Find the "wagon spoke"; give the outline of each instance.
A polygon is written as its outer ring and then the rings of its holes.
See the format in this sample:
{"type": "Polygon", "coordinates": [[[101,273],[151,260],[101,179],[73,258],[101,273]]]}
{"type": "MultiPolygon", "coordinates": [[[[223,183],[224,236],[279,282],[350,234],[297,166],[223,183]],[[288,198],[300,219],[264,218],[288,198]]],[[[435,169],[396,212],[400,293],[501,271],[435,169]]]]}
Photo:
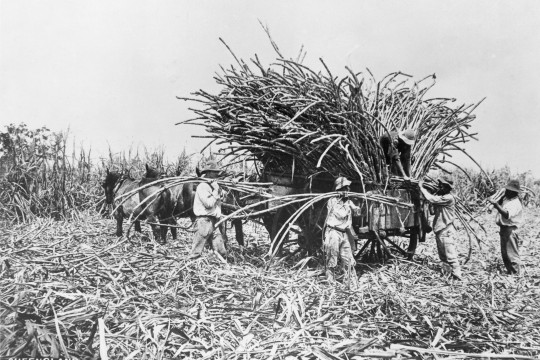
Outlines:
{"type": "Polygon", "coordinates": [[[385,252],[390,258],[393,257],[393,256],[390,251],[387,247],[385,243],[384,244],[384,239],[377,237],[378,243],[379,244],[378,249],[379,258],[382,260],[384,260],[385,256],[384,257],[385,252]]]}
{"type": "Polygon", "coordinates": [[[407,256],[409,255],[409,253],[403,249],[393,241],[388,238],[384,239],[389,242],[392,246],[398,250],[402,255],[407,256]]]}
{"type": "Polygon", "coordinates": [[[362,246],[362,247],[357,253],[355,257],[355,259],[359,259],[361,255],[367,247],[372,241],[372,239],[367,239],[366,243],[362,246]]]}

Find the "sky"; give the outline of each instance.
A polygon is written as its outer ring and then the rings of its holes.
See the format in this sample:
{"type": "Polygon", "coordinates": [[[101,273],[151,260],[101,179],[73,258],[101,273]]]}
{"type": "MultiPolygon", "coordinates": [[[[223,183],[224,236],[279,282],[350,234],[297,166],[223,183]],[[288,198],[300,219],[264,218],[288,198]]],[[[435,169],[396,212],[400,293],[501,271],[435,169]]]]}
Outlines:
{"type": "MultiPolygon", "coordinates": [[[[201,89],[216,93],[219,89],[213,78],[220,65],[227,66],[235,61],[219,38],[223,38],[239,58],[249,59],[256,53],[265,65],[275,60],[275,54],[259,22],[266,24],[284,56],[295,57],[303,45],[307,53],[304,63],[317,70],[321,70],[320,57],[335,74],[345,74],[345,65],[359,72],[369,68],[379,80],[390,72],[401,71],[420,79],[435,72],[438,84],[429,92],[433,96],[454,97],[460,103],[472,104],[486,98],[477,110],[473,131],[478,132],[479,141],[467,144],[466,150],[487,169],[508,165],[515,172],[531,170],[535,176],[540,176],[539,146],[540,118],[540,1],[523,1],[471,0],[455,1],[362,0],[350,1],[233,0],[151,1],[127,0],[108,1],[38,0],[13,1],[0,0],[0,126],[23,122],[34,128],[46,126],[55,131],[69,130],[77,144],[92,148],[96,155],[144,147],[151,149],[162,148],[171,159],[185,148],[188,153],[200,152],[206,141],[190,137],[205,134],[201,127],[174,124],[194,116],[189,107],[195,104],[176,99],[201,89]]],[[[458,162],[468,166],[473,165],[458,156],[458,162]]]]}

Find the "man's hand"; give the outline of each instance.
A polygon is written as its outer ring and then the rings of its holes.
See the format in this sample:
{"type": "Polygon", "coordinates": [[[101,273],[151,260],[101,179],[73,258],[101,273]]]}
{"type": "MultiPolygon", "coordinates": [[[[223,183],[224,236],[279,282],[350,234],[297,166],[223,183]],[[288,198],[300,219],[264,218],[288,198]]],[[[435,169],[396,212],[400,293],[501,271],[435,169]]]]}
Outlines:
{"type": "Polygon", "coordinates": [[[420,180],[419,183],[419,187],[424,187],[424,180],[420,180]]]}
{"type": "Polygon", "coordinates": [[[212,190],[214,197],[216,197],[220,198],[222,193],[222,190],[219,185],[215,179],[214,179],[209,182],[209,183],[212,189],[212,190]]]}
{"type": "Polygon", "coordinates": [[[406,176],[403,176],[404,181],[406,182],[410,182],[410,177],[405,175],[406,176]]]}
{"type": "Polygon", "coordinates": [[[493,205],[496,205],[498,202],[491,198],[486,199],[493,205]]]}

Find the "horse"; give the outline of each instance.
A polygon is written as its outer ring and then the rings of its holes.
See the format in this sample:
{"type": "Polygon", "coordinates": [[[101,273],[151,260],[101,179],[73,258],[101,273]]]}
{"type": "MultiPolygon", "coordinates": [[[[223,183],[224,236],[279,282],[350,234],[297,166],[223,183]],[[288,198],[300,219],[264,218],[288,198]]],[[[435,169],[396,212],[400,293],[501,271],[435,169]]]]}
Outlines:
{"type": "MultiPolygon", "coordinates": [[[[171,195],[170,203],[171,211],[171,215],[166,219],[166,223],[172,225],[170,229],[173,239],[177,239],[176,218],[184,218],[189,217],[193,223],[195,220],[195,216],[193,212],[193,206],[195,191],[195,187],[193,183],[186,183],[172,186],[168,188],[171,195]]],[[[145,164],[146,169],[145,178],[150,179],[164,178],[164,174],[145,164]]]]}
{"type": "Polygon", "coordinates": [[[122,226],[124,219],[133,218],[135,223],[135,230],[141,233],[140,220],[145,219],[150,222],[153,234],[156,241],[160,242],[161,238],[166,239],[166,235],[167,227],[163,226],[160,228],[159,223],[166,223],[171,214],[171,194],[169,190],[163,189],[157,185],[152,185],[142,188],[140,186],[147,185],[155,179],[142,179],[137,181],[127,175],[123,175],[115,172],[111,172],[107,168],[105,180],[102,185],[104,190],[107,204],[112,204],[116,209],[113,215],[117,222],[116,236],[123,236],[122,226]],[[126,197],[122,197],[122,195],[132,193],[126,197]]]}
{"type": "MultiPolygon", "coordinates": [[[[169,188],[171,192],[174,205],[174,209],[173,213],[176,218],[188,217],[194,222],[195,216],[193,212],[193,203],[197,185],[193,183],[186,183],[169,188]]],[[[227,195],[225,199],[222,203],[222,213],[227,216],[236,210],[245,206],[247,201],[239,199],[243,196],[236,191],[232,190],[227,195]]],[[[235,229],[236,240],[239,245],[245,247],[242,219],[233,219],[231,222],[235,229]]],[[[146,170],[145,177],[154,179],[163,178],[164,174],[146,164],[146,170]]],[[[271,236],[271,240],[276,235],[272,233],[273,223],[273,216],[267,215],[262,217],[263,223],[268,232],[271,236]]],[[[225,174],[225,176],[221,175],[217,178],[226,179],[234,179],[241,181],[242,174],[225,174]]],[[[225,239],[227,239],[225,228],[225,224],[221,224],[224,225],[220,229],[225,239]]],[[[200,178],[203,174],[197,165],[196,170],[196,175],[200,178]]],[[[171,232],[176,240],[176,228],[171,226],[171,232]]],[[[258,180],[250,175],[247,180],[253,182],[258,180]]],[[[207,177],[216,176],[208,174],[207,177]]]]}

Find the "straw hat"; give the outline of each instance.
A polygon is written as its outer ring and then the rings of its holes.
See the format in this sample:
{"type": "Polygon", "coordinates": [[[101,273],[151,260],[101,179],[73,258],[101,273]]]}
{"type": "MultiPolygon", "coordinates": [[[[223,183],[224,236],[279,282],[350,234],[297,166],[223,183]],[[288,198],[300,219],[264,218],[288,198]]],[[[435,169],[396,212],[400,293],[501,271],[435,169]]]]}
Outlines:
{"type": "Polygon", "coordinates": [[[416,136],[415,131],[411,129],[406,129],[408,130],[400,131],[398,135],[400,139],[408,145],[411,146],[414,144],[416,136]]]}
{"type": "Polygon", "coordinates": [[[222,172],[222,170],[221,168],[216,160],[209,160],[206,164],[206,165],[201,171],[201,173],[212,172],[222,172]]]}
{"type": "Polygon", "coordinates": [[[521,190],[519,180],[515,179],[510,179],[505,187],[505,189],[513,191],[518,193],[522,191],[521,190]]]}
{"type": "Polygon", "coordinates": [[[344,177],[338,177],[335,181],[334,186],[334,190],[337,191],[351,184],[351,181],[344,177]]]}

